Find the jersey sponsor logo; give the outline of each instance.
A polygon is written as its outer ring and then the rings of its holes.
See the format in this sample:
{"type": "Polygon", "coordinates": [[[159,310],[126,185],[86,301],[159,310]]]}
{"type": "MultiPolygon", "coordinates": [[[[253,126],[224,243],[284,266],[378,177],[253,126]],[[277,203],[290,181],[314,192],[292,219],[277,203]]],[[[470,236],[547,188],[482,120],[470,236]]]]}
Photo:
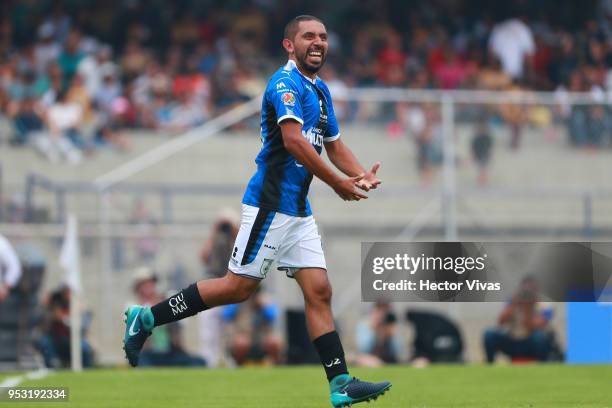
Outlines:
{"type": "Polygon", "coordinates": [[[278,84],[277,82],[276,89],[279,89],[286,88],[286,84],[285,86],[284,82],[279,82],[278,84]]]}
{"type": "Polygon", "coordinates": [[[292,93],[288,92],[282,94],[281,99],[284,105],[294,106],[296,101],[295,98],[295,97],[292,93]]]}
{"type": "Polygon", "coordinates": [[[314,127],[310,128],[306,132],[302,129],[302,134],[307,141],[314,146],[323,146],[323,137],[321,129],[314,127]]]}

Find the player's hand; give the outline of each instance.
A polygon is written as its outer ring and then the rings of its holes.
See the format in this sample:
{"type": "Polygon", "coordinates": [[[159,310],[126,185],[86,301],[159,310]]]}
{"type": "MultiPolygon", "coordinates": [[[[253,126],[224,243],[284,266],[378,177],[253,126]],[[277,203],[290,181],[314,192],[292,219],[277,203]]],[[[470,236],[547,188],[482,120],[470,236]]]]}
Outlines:
{"type": "Polygon", "coordinates": [[[367,199],[368,197],[364,194],[358,191],[356,187],[357,183],[361,181],[364,176],[360,175],[361,176],[352,177],[341,179],[333,186],[334,191],[345,201],[358,201],[362,199],[367,199]]]}
{"type": "Polygon", "coordinates": [[[372,189],[376,189],[379,184],[381,184],[381,180],[377,178],[376,174],[380,166],[380,162],[376,162],[368,173],[363,174],[363,178],[356,183],[357,187],[365,191],[368,191],[372,189]]]}

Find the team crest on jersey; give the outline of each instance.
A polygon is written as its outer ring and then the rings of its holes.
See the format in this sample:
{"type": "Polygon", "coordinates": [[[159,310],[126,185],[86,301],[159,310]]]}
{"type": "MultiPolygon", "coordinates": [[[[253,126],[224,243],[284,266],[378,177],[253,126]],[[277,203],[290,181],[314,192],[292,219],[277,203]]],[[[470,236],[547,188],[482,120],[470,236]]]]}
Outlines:
{"type": "Polygon", "coordinates": [[[295,104],[295,97],[292,93],[288,92],[283,94],[282,93],[281,99],[284,105],[294,106],[295,104]]]}

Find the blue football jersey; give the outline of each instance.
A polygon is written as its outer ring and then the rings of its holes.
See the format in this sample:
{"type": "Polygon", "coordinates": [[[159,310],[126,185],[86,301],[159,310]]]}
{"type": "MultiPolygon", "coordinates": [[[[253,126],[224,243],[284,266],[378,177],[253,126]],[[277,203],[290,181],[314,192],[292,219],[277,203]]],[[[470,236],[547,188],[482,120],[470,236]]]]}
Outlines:
{"type": "Polygon", "coordinates": [[[321,155],[323,143],[336,140],[340,135],[329,90],[322,80],[317,77],[314,81],[300,73],[294,61],[290,60],[287,64],[276,72],[270,80],[263,96],[261,118],[261,135],[263,146],[256,159],[257,171],[248,184],[243,200],[245,204],[267,209],[290,215],[302,217],[312,215],[307,196],[313,175],[285,149],[279,124],[284,120],[291,119],[302,124],[302,134],[321,155]]]}

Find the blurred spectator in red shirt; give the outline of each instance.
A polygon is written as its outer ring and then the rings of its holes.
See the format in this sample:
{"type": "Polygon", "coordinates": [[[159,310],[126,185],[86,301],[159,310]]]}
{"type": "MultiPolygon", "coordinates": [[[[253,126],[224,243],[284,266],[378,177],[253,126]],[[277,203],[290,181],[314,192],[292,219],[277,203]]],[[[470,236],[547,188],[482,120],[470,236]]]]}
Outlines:
{"type": "Polygon", "coordinates": [[[396,32],[392,30],[388,30],[388,34],[384,48],[378,53],[377,57],[376,74],[378,82],[382,85],[387,86],[400,86],[405,84],[406,78],[406,67],[407,55],[403,50],[401,36],[396,32]]]}

